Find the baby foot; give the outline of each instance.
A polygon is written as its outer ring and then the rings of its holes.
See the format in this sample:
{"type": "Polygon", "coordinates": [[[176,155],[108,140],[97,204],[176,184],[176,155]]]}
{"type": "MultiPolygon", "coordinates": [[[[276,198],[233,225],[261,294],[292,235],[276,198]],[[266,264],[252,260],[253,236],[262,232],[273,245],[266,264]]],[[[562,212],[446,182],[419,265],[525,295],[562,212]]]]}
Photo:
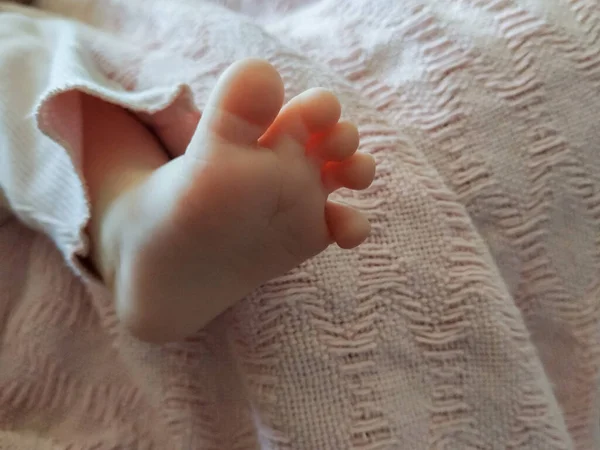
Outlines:
{"type": "Polygon", "coordinates": [[[354,248],[369,235],[369,223],[362,214],[346,206],[328,201],[328,194],[339,188],[362,189],[369,186],[374,177],[374,162],[370,156],[357,153],[358,133],[353,125],[340,121],[340,105],[335,96],[321,89],[310,90],[293,99],[282,110],[283,84],[277,71],[267,62],[248,60],[233,65],[219,80],[186,154],[161,167],[118,201],[113,209],[119,223],[116,242],[117,256],[112,277],[120,319],[140,338],[152,341],[178,340],[192,334],[260,285],[290,270],[335,242],[342,248],[354,248]]]}

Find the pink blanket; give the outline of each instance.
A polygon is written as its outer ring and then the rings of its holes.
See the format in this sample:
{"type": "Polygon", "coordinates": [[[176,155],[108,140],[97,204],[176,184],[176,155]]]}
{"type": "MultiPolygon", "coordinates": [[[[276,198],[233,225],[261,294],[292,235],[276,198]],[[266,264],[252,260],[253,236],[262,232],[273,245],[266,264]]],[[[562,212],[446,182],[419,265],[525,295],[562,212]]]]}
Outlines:
{"type": "Polygon", "coordinates": [[[200,110],[218,74],[231,62],[250,55],[267,58],[281,71],[290,96],[319,85],[338,93],[346,116],[359,123],[363,150],[372,153],[378,161],[378,181],[363,194],[339,194],[369,214],[374,230],[371,240],[350,255],[334,248],[284,277],[267,284],[189,341],[157,348],[136,341],[118,331],[110,302],[67,269],[59,252],[46,237],[12,221],[0,228],[0,288],[2,293],[0,371],[0,448],[17,449],[384,449],[485,449],[592,450],[599,447],[600,287],[600,8],[595,0],[276,0],[268,2],[257,0],[41,0],[41,7],[79,19],[109,32],[87,41],[109,76],[132,90],[189,83],[200,110]]]}

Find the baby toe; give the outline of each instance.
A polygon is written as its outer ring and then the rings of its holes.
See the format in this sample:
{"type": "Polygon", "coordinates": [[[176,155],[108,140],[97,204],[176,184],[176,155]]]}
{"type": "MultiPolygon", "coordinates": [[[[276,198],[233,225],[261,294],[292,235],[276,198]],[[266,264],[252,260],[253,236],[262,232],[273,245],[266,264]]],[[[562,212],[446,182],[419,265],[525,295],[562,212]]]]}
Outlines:
{"type": "Polygon", "coordinates": [[[299,95],[286,104],[271,126],[259,141],[261,145],[275,149],[281,143],[281,139],[292,138],[303,148],[307,146],[311,137],[329,131],[338,123],[341,113],[341,106],[336,96],[329,91],[319,88],[313,88],[299,95]]]}
{"type": "Polygon", "coordinates": [[[330,193],[341,188],[346,188],[354,190],[363,190],[369,187],[372,183],[375,177],[376,167],[374,158],[370,155],[362,153],[357,153],[345,160],[340,162],[329,162],[324,166],[322,178],[325,189],[330,193]]]}
{"type": "Polygon", "coordinates": [[[323,135],[316,135],[311,141],[308,146],[308,153],[320,162],[335,161],[342,161],[352,156],[358,148],[359,144],[359,133],[355,125],[349,122],[338,122],[330,132],[323,135]]]}
{"type": "Polygon", "coordinates": [[[221,76],[207,103],[191,144],[188,149],[188,153],[202,156],[206,146],[204,142],[207,137],[215,136],[225,141],[236,145],[249,146],[256,145],[257,141],[271,125],[278,114],[283,103],[284,89],[282,80],[276,69],[266,61],[254,59],[246,59],[233,64],[221,76]]]}
{"type": "Polygon", "coordinates": [[[325,211],[328,227],[333,240],[337,243],[338,246],[344,249],[351,249],[356,247],[362,243],[368,238],[371,228],[369,221],[361,212],[347,205],[334,202],[328,200],[325,211]]]}

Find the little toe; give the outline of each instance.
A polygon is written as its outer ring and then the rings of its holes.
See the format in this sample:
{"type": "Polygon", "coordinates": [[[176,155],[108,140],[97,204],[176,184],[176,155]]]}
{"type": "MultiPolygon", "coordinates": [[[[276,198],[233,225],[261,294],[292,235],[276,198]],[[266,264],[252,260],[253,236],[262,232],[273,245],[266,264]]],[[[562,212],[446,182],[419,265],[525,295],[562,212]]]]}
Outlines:
{"type": "Polygon", "coordinates": [[[295,97],[285,105],[271,126],[260,140],[260,144],[266,147],[275,148],[281,139],[291,137],[304,148],[312,136],[329,131],[338,123],[341,113],[341,106],[336,96],[327,90],[320,88],[313,88],[295,97]]]}
{"type": "Polygon", "coordinates": [[[362,213],[351,207],[346,205],[330,201],[327,201],[325,212],[327,222],[332,239],[336,242],[339,247],[345,249],[351,249],[356,247],[362,243],[368,238],[371,228],[369,221],[362,213]]]}
{"type": "MultiPolygon", "coordinates": [[[[276,69],[266,61],[255,59],[248,59],[233,64],[221,75],[208,101],[197,129],[194,138],[205,138],[210,135],[215,136],[237,145],[247,145],[256,144],[258,138],[264,134],[278,114],[283,103],[284,89],[282,80],[276,69]]],[[[202,152],[202,145],[190,145],[188,152],[202,152]]]]}
{"type": "Polygon", "coordinates": [[[329,162],[323,168],[323,173],[322,177],[325,190],[330,193],[341,188],[346,188],[354,190],[362,190],[368,188],[372,183],[374,179],[376,170],[375,160],[371,155],[362,153],[357,153],[345,160],[340,162],[329,162]]]}
{"type": "Polygon", "coordinates": [[[308,148],[308,153],[320,162],[333,161],[342,161],[352,156],[358,148],[359,144],[359,133],[355,125],[349,122],[338,122],[330,132],[324,135],[316,135],[309,141],[308,148]]]}

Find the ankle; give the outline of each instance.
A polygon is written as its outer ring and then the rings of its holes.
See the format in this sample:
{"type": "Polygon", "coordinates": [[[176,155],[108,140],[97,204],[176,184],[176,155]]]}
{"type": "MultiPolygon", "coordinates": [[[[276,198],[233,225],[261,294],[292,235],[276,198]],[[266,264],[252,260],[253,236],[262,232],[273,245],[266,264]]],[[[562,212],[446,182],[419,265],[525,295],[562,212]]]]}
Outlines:
{"type": "Polygon", "coordinates": [[[168,157],[155,137],[133,114],[118,106],[82,93],[83,145],[84,177],[88,190],[91,209],[91,217],[87,229],[91,242],[91,262],[108,286],[112,288],[115,271],[118,264],[118,251],[121,229],[125,225],[129,193],[135,190],[153,171],[167,162],[168,157]]]}
{"type": "Polygon", "coordinates": [[[93,266],[107,287],[113,290],[116,271],[119,265],[119,257],[122,239],[127,221],[126,212],[128,208],[128,189],[120,190],[120,186],[112,186],[105,191],[97,194],[96,201],[93,207],[93,213],[87,229],[90,240],[90,259],[93,266]]]}

